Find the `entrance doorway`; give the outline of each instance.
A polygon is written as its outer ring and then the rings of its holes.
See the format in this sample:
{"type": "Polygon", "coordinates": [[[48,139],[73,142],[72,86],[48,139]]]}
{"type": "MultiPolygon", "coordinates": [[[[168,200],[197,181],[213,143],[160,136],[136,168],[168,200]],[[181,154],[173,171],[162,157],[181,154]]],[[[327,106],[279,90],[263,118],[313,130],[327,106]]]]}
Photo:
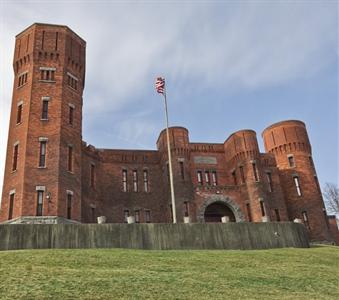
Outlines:
{"type": "Polygon", "coordinates": [[[236,222],[236,219],[234,214],[230,208],[225,204],[220,202],[214,202],[206,207],[204,214],[204,220],[207,224],[207,222],[212,222],[216,223],[221,222],[221,218],[224,216],[228,216],[231,223],[232,222],[236,222]]]}

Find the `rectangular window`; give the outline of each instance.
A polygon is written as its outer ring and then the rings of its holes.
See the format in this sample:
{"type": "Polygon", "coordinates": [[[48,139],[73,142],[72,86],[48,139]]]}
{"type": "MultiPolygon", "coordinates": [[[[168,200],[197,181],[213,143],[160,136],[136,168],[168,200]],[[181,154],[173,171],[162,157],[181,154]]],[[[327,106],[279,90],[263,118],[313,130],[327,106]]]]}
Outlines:
{"type": "Polygon", "coordinates": [[[237,179],[236,172],[235,169],[232,173],[232,176],[234,185],[237,185],[237,179]]]}
{"type": "Polygon", "coordinates": [[[267,172],[266,175],[268,184],[268,188],[269,192],[273,192],[273,187],[272,176],[270,172],[267,172]]]}
{"type": "Polygon", "coordinates": [[[90,185],[91,187],[95,187],[95,166],[92,162],[90,165],[90,185]]]}
{"type": "Polygon", "coordinates": [[[256,163],[254,161],[252,164],[253,173],[255,181],[258,182],[259,180],[257,169],[256,163]]]}
{"type": "Polygon", "coordinates": [[[138,192],[138,179],[137,170],[133,170],[133,190],[134,192],[138,192]]]}
{"type": "Polygon", "coordinates": [[[71,219],[72,215],[72,195],[73,194],[69,193],[67,195],[67,219],[71,219]]]}
{"type": "Polygon", "coordinates": [[[145,210],[145,221],[146,223],[150,223],[151,221],[151,214],[150,210],[145,210]]]}
{"type": "Polygon", "coordinates": [[[46,159],[46,146],[47,142],[45,141],[41,141],[40,144],[40,148],[39,163],[39,167],[45,167],[46,159]]]}
{"type": "Polygon", "coordinates": [[[140,223],[140,211],[139,210],[135,210],[135,223],[140,223]]]}
{"type": "Polygon", "coordinates": [[[246,205],[246,209],[249,223],[250,222],[252,222],[252,217],[250,205],[248,202],[246,205]]]}
{"type": "Polygon", "coordinates": [[[264,201],[261,200],[260,203],[261,213],[263,217],[266,216],[265,204],[264,201]]]}
{"type": "Polygon", "coordinates": [[[72,146],[68,146],[68,170],[69,172],[73,172],[73,148],[72,146]]]}
{"type": "Polygon", "coordinates": [[[92,223],[96,223],[95,217],[96,213],[95,212],[95,208],[93,207],[91,207],[91,217],[92,223]]]}
{"type": "Polygon", "coordinates": [[[8,216],[8,220],[11,220],[13,217],[14,201],[15,193],[12,193],[11,195],[10,193],[9,209],[8,216]]]}
{"type": "Polygon", "coordinates": [[[43,81],[51,82],[55,82],[55,68],[41,67],[40,68],[40,80],[43,81]]]}
{"type": "Polygon", "coordinates": [[[41,119],[44,120],[48,120],[48,109],[49,101],[47,100],[43,100],[42,103],[42,112],[41,119]]]}
{"type": "Polygon", "coordinates": [[[294,156],[292,155],[288,155],[288,161],[289,167],[295,167],[295,165],[294,156]]]}
{"type": "Polygon", "coordinates": [[[276,221],[279,222],[281,221],[279,209],[274,209],[276,218],[276,221]]]}
{"type": "Polygon", "coordinates": [[[184,180],[185,179],[184,174],[184,163],[183,162],[179,162],[180,167],[180,171],[182,180],[184,180]]]}
{"type": "Polygon", "coordinates": [[[16,144],[14,147],[13,153],[13,157],[12,170],[13,171],[17,170],[18,154],[19,150],[19,144],[16,144]]]}
{"type": "Polygon", "coordinates": [[[207,185],[210,185],[210,176],[209,171],[205,171],[205,181],[207,185]]]}
{"type": "Polygon", "coordinates": [[[73,125],[74,115],[74,107],[70,106],[69,107],[69,124],[72,125],[73,125]]]}
{"type": "Polygon", "coordinates": [[[144,186],[144,191],[147,192],[149,191],[148,180],[148,170],[144,170],[143,172],[144,186]]]}
{"type": "Polygon", "coordinates": [[[198,184],[201,185],[203,184],[202,175],[202,171],[197,171],[197,176],[198,184]]]}
{"type": "Polygon", "coordinates": [[[186,200],[184,203],[184,216],[187,217],[189,216],[189,204],[186,200]]]}
{"type": "Polygon", "coordinates": [[[302,218],[305,226],[309,229],[310,229],[309,221],[307,211],[302,211],[302,218]]]}
{"type": "Polygon", "coordinates": [[[295,185],[298,196],[302,196],[302,194],[300,185],[299,178],[298,176],[294,176],[293,178],[295,185]]]}
{"type": "Polygon", "coordinates": [[[69,73],[67,73],[67,82],[68,86],[69,86],[74,89],[77,90],[78,84],[78,79],[73,75],[69,73]]]}
{"type": "Polygon", "coordinates": [[[22,121],[22,109],[23,105],[21,104],[20,103],[17,107],[17,117],[16,124],[20,124],[22,121]]]}
{"type": "Polygon", "coordinates": [[[37,205],[36,216],[42,216],[43,212],[43,201],[44,191],[40,190],[38,190],[37,193],[37,205]]]}
{"type": "Polygon", "coordinates": [[[127,170],[122,170],[122,176],[123,188],[123,192],[127,192],[127,170]]]}
{"type": "Polygon", "coordinates": [[[213,186],[217,186],[217,175],[216,171],[212,171],[212,182],[213,186]]]}
{"type": "Polygon", "coordinates": [[[27,83],[27,81],[28,73],[26,73],[28,72],[24,73],[20,75],[19,74],[18,81],[18,87],[20,87],[27,83]]]}
{"type": "Polygon", "coordinates": [[[242,182],[243,185],[245,183],[245,179],[243,166],[240,166],[239,168],[242,182]]]}
{"type": "Polygon", "coordinates": [[[124,210],[124,222],[127,223],[127,219],[129,216],[129,210],[124,210]]]}

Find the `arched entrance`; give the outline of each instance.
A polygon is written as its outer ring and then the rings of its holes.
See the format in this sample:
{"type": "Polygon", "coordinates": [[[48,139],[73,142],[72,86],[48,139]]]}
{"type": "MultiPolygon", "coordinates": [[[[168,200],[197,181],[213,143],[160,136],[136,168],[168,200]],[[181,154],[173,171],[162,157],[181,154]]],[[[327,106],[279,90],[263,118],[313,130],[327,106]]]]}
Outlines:
{"type": "Polygon", "coordinates": [[[207,222],[221,222],[221,217],[225,215],[230,217],[230,221],[235,222],[243,222],[245,218],[238,204],[229,197],[225,195],[206,195],[205,200],[199,208],[197,217],[198,221],[202,223],[207,222]],[[214,219],[220,216],[220,220],[214,221],[209,221],[214,213],[214,219]],[[207,220],[205,220],[205,211],[206,213],[207,220]]]}
{"type": "Polygon", "coordinates": [[[209,222],[221,222],[221,218],[224,216],[228,216],[230,222],[236,222],[236,219],[233,212],[232,211],[225,203],[219,202],[214,202],[206,207],[204,214],[204,220],[206,223],[209,222]]]}

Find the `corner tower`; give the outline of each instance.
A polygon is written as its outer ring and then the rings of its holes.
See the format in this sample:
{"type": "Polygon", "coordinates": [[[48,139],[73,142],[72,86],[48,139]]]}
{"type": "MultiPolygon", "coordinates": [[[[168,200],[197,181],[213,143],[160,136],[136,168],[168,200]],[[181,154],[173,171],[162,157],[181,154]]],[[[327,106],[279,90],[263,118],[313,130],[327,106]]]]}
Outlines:
{"type": "Polygon", "coordinates": [[[280,122],[272,125],[264,130],[262,134],[266,151],[275,155],[277,166],[280,171],[281,181],[286,201],[289,218],[292,222],[295,218],[301,219],[309,231],[311,239],[318,240],[331,240],[329,233],[326,213],[316,172],[312,157],[312,152],[305,124],[302,121],[293,120],[280,122]]]}
{"type": "Polygon", "coordinates": [[[66,26],[35,23],[16,36],[13,65],[14,73],[14,81],[8,140],[0,221],[14,220],[14,222],[62,222],[68,219],[80,221],[81,211],[81,152],[82,130],[82,97],[85,80],[85,41],[66,26]]]}

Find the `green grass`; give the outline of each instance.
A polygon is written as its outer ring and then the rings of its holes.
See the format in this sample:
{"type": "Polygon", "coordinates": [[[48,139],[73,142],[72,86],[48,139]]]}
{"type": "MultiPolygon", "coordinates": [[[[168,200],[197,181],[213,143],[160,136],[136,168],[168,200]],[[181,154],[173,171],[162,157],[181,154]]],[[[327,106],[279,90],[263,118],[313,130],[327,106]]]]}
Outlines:
{"type": "Polygon", "coordinates": [[[0,252],[0,299],[143,299],[339,299],[339,247],[321,246],[308,249],[284,249],[245,251],[150,251],[120,249],[58,250],[28,250],[0,252]]]}

